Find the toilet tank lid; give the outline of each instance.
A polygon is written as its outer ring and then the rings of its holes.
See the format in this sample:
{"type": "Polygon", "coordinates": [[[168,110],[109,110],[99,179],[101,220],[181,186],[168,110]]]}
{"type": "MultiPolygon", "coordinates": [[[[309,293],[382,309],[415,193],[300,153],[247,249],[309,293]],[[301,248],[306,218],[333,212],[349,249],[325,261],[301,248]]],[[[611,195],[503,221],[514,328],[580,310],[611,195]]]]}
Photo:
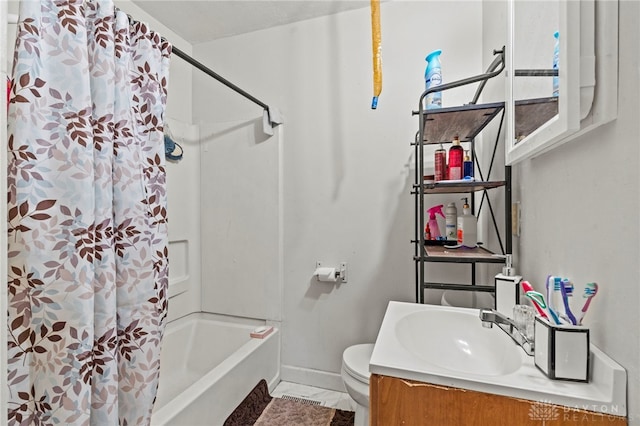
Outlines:
{"type": "Polygon", "coordinates": [[[368,383],[370,375],[369,369],[369,365],[374,345],[375,344],[360,344],[358,345],[350,346],[343,352],[343,364],[350,374],[364,382],[368,383]]]}

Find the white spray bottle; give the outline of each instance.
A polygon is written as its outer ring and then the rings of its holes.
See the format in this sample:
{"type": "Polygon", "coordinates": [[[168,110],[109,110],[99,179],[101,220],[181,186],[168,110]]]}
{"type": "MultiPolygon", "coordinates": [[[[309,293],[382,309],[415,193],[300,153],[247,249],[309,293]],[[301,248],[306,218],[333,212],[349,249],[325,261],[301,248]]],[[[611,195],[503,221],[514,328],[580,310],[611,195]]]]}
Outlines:
{"type": "Polygon", "coordinates": [[[457,241],[457,209],[455,204],[456,203],[452,202],[447,205],[445,212],[445,239],[449,241],[457,241]]]}

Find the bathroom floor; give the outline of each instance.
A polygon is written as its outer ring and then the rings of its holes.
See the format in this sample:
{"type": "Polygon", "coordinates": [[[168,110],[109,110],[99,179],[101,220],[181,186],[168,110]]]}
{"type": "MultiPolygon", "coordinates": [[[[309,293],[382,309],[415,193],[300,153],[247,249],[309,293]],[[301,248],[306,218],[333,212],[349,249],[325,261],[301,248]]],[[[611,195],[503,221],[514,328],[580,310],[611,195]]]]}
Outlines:
{"type": "Polygon", "coordinates": [[[276,397],[281,397],[284,395],[316,401],[320,401],[320,405],[333,408],[350,411],[355,411],[355,402],[351,400],[347,393],[318,388],[289,382],[280,382],[273,391],[271,396],[276,397]]]}

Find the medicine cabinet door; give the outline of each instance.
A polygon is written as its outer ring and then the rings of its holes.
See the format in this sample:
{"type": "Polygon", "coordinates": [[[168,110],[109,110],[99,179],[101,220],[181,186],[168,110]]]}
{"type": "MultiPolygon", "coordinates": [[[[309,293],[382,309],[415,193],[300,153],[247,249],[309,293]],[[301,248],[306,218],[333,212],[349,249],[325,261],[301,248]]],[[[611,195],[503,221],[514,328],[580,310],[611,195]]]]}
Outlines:
{"type": "Polygon", "coordinates": [[[506,158],[507,164],[512,164],[549,149],[580,128],[580,17],[582,1],[562,0],[549,1],[531,0],[508,0],[508,39],[506,56],[507,68],[507,129],[506,158]],[[557,75],[558,91],[554,97],[554,51],[556,39],[553,35],[558,32],[558,60],[557,75]]]}

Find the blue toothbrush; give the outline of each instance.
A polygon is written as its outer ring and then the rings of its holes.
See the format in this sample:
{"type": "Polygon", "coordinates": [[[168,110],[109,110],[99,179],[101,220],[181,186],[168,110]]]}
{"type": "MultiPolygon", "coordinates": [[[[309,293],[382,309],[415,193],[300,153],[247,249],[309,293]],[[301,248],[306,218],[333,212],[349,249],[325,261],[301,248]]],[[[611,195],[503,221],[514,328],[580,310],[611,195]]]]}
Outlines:
{"type": "Polygon", "coordinates": [[[562,277],[553,277],[552,288],[552,300],[550,304],[552,303],[552,308],[554,311],[560,322],[557,324],[572,324],[572,323],[565,310],[564,302],[564,298],[562,294],[562,277]]]}
{"type": "Polygon", "coordinates": [[[573,286],[568,279],[562,279],[559,284],[565,311],[565,314],[568,319],[573,325],[577,325],[577,321],[576,318],[571,311],[569,306],[568,297],[572,294],[573,290],[573,286]]]}

